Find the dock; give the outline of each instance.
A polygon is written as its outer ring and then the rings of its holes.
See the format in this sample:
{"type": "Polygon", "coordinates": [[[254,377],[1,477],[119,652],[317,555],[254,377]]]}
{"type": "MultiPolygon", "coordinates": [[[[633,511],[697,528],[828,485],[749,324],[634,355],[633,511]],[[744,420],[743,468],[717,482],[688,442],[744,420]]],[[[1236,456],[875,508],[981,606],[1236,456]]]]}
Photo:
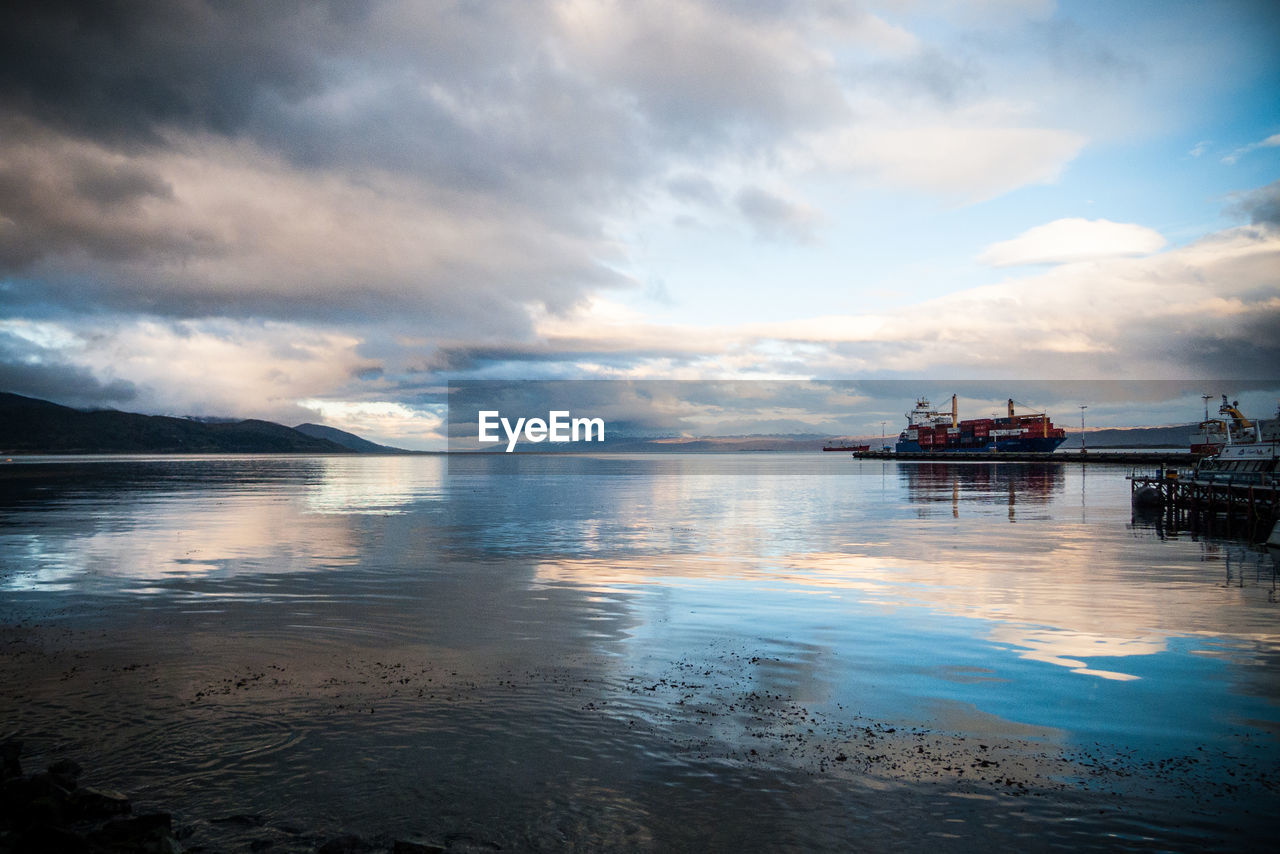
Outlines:
{"type": "Polygon", "coordinates": [[[1160,516],[1167,527],[1174,530],[1187,529],[1244,538],[1256,542],[1266,539],[1280,520],[1280,483],[1261,473],[1241,473],[1228,477],[1205,478],[1175,471],[1162,470],[1153,474],[1129,476],[1134,510],[1160,516]]]}
{"type": "Polygon", "coordinates": [[[922,452],[861,451],[852,453],[855,459],[876,460],[946,462],[992,462],[996,463],[1021,462],[1157,466],[1166,467],[1193,466],[1199,458],[1189,452],[1165,451],[1108,452],[1104,451],[1040,453],[998,452],[922,452]]]}

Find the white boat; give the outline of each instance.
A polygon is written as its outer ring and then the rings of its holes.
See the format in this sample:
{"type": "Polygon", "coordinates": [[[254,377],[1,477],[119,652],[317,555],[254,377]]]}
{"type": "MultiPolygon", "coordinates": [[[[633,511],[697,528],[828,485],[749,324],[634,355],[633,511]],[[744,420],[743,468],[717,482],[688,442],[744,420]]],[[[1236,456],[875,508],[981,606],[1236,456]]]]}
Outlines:
{"type": "Polygon", "coordinates": [[[1202,455],[1215,454],[1230,446],[1280,442],[1280,407],[1275,418],[1252,421],[1240,411],[1238,401],[1229,402],[1227,396],[1223,395],[1218,414],[1225,418],[1209,418],[1206,405],[1205,419],[1199,423],[1197,429],[1192,435],[1190,449],[1192,453],[1202,455]]]}
{"type": "Polygon", "coordinates": [[[1191,476],[1192,481],[1219,483],[1228,482],[1241,485],[1259,485],[1273,487],[1280,486],[1280,441],[1256,441],[1248,444],[1233,444],[1223,447],[1219,452],[1200,461],[1191,476]]]}

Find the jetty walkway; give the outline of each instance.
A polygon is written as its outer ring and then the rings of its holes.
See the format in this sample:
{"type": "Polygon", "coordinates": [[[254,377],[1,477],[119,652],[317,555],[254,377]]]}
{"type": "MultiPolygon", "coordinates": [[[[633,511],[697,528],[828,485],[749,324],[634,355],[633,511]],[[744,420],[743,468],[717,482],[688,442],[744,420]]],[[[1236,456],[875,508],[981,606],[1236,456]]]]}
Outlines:
{"type": "Polygon", "coordinates": [[[998,452],[912,452],[874,451],[854,451],[852,455],[855,459],[942,462],[1020,462],[1128,465],[1135,466],[1160,466],[1164,467],[1193,466],[1199,457],[1188,452],[1154,450],[1150,451],[1118,452],[1103,451],[1040,453],[998,452]]]}

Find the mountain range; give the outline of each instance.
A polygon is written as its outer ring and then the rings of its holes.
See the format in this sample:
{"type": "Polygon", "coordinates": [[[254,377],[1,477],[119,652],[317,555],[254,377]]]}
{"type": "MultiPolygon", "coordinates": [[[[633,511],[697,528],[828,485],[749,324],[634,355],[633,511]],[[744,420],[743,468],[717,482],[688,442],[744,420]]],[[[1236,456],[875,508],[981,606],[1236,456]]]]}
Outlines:
{"type": "Polygon", "coordinates": [[[42,400],[0,391],[0,454],[61,453],[292,453],[321,454],[342,453],[401,453],[400,449],[378,445],[353,434],[322,425],[303,424],[293,428],[262,420],[223,421],[146,415],[110,410],[83,411],[42,400]]]}

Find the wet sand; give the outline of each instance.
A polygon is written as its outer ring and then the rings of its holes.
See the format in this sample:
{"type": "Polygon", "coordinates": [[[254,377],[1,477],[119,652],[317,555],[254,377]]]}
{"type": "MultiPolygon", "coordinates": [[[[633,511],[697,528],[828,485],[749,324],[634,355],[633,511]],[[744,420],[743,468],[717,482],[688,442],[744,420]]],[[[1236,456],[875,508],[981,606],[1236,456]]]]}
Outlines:
{"type": "MultiPolygon", "coordinates": [[[[392,850],[395,839],[424,840],[451,851],[605,849],[801,850],[811,845],[834,847],[851,832],[870,850],[925,847],[967,851],[993,844],[1037,851],[1068,844],[1078,850],[1244,850],[1268,838],[1273,808],[1280,802],[1280,778],[1246,739],[1232,752],[1205,745],[1188,754],[1146,758],[1101,744],[1066,748],[1056,732],[1013,724],[956,703],[937,706],[933,725],[868,717],[849,707],[814,708],[788,694],[759,689],[756,673],[780,662],[726,647],[710,658],[669,661],[657,677],[634,674],[599,680],[600,662],[568,662],[548,667],[477,667],[467,660],[403,649],[376,658],[341,654],[303,662],[241,647],[224,664],[220,677],[175,684],[165,670],[175,662],[125,656],[105,635],[57,622],[0,627],[0,681],[10,687],[0,707],[8,728],[22,735],[31,768],[69,756],[94,771],[92,783],[129,792],[142,807],[173,812],[177,837],[191,850],[309,851],[349,833],[372,851],[392,850]],[[652,802],[617,800],[647,762],[664,767],[669,778],[689,773],[720,779],[697,795],[719,820],[689,828],[656,813],[667,798],[680,803],[690,792],[654,792],[652,802]],[[545,827],[523,806],[515,813],[467,802],[468,774],[490,776],[492,786],[537,789],[562,772],[581,777],[583,803],[547,800],[545,827]],[[760,821],[780,799],[793,811],[843,815],[840,826],[770,827],[760,821]],[[580,737],[539,744],[506,719],[511,708],[527,710],[530,733],[572,730],[580,737]],[[127,697],[148,696],[146,713],[128,724],[127,697]],[[420,799],[419,820],[403,820],[405,801],[420,799]],[[152,740],[179,746],[185,755],[157,754],[152,740]],[[320,730],[331,734],[322,750],[305,744],[320,730]]],[[[955,678],[986,679],[982,672],[962,672],[955,678]]]]}

